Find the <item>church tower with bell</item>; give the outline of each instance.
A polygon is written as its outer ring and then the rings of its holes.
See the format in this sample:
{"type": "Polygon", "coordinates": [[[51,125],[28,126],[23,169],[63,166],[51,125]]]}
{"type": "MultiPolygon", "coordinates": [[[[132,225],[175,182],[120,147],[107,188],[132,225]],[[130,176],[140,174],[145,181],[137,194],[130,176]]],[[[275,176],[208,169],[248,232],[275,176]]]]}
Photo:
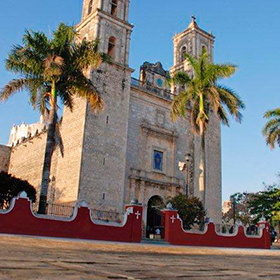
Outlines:
{"type": "Polygon", "coordinates": [[[210,57],[213,62],[213,54],[214,42],[215,38],[212,34],[205,31],[198,26],[195,16],[192,16],[192,20],[187,29],[179,34],[175,35],[173,39],[174,49],[174,61],[173,66],[170,70],[171,74],[179,71],[184,71],[189,72],[189,67],[187,62],[185,59],[185,54],[187,53],[195,57],[199,57],[204,47],[210,56],[210,57]]]}
{"type": "Polygon", "coordinates": [[[132,70],[128,67],[129,61],[130,38],[133,26],[128,22],[129,0],[85,0],[83,6],[82,21],[77,27],[78,34],[80,39],[85,38],[89,40],[98,39],[100,42],[99,51],[105,53],[111,57],[112,63],[103,63],[97,71],[91,69],[89,74],[95,85],[103,98],[105,106],[103,111],[97,114],[91,111],[88,104],[86,108],[81,166],[78,198],[86,200],[89,198],[92,205],[101,205],[109,210],[119,212],[123,212],[123,204],[126,158],[128,120],[131,76],[132,70]]]}

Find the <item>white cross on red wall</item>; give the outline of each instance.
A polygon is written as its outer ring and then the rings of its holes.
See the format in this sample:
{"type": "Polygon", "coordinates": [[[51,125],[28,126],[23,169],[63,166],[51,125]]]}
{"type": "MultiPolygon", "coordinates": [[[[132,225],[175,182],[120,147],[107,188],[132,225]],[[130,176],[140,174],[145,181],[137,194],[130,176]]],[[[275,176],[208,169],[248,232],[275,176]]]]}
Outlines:
{"type": "Polygon", "coordinates": [[[173,225],[176,219],[174,215],[170,218],[172,221],[172,223],[173,225]]]}
{"type": "Polygon", "coordinates": [[[138,220],[139,218],[141,215],[141,214],[138,210],[135,214],[137,218],[138,220]]]}

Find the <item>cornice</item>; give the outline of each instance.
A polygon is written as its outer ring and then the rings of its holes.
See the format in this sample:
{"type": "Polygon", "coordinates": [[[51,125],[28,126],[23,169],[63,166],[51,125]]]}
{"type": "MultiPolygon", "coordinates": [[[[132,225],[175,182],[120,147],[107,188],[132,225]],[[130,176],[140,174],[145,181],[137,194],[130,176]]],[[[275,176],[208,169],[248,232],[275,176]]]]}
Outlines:
{"type": "Polygon", "coordinates": [[[129,179],[134,180],[141,181],[149,184],[149,186],[154,187],[162,187],[173,188],[171,187],[179,188],[183,188],[183,181],[178,178],[166,176],[164,176],[166,180],[165,181],[157,180],[151,178],[148,176],[151,176],[153,174],[143,170],[139,170],[131,168],[131,174],[129,177],[129,179]]]}
{"type": "Polygon", "coordinates": [[[141,128],[143,133],[147,136],[151,136],[156,137],[161,139],[163,138],[170,142],[175,143],[178,137],[178,133],[174,130],[174,131],[158,126],[149,124],[145,119],[142,123],[141,128]]]}
{"type": "Polygon", "coordinates": [[[98,16],[107,20],[119,26],[127,29],[131,31],[131,33],[134,26],[126,21],[119,19],[121,18],[113,17],[109,14],[99,9],[97,9],[89,15],[77,25],[76,24],[76,28],[78,31],[88,24],[91,21],[98,16]]]}

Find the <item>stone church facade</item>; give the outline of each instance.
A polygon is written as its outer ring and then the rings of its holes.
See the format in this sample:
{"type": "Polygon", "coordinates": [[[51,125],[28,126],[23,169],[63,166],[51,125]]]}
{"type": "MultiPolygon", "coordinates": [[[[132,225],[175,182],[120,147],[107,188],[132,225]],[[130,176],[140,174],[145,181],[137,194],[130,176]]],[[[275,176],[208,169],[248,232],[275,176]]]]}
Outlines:
{"type": "MultiPolygon", "coordinates": [[[[192,133],[189,121],[180,119],[176,122],[171,121],[170,110],[173,97],[181,89],[177,88],[170,89],[165,82],[168,77],[177,71],[189,71],[189,67],[183,57],[186,52],[198,56],[203,48],[206,48],[213,58],[214,37],[198,27],[194,17],[187,29],[173,38],[174,48],[174,64],[170,71],[164,70],[160,62],[154,64],[146,62],[141,66],[139,79],[131,78],[133,71],[129,66],[130,39],[133,27],[128,21],[129,0],[84,0],[82,19],[77,28],[80,39],[86,38],[90,40],[96,38],[100,38],[100,51],[109,54],[113,59],[113,64],[103,64],[97,71],[89,70],[88,72],[105,101],[105,109],[97,114],[92,111],[86,101],[81,99],[75,99],[75,108],[73,112],[65,109],[61,129],[62,137],[64,141],[65,154],[62,158],[58,150],[54,152],[51,172],[49,200],[62,203],[72,203],[78,200],[86,200],[94,209],[104,209],[122,213],[126,204],[135,199],[142,203],[145,211],[143,218],[145,224],[150,199],[157,196],[164,202],[177,194],[186,192],[192,196],[202,197],[199,182],[201,171],[199,167],[200,149],[200,140],[192,133]],[[186,172],[181,172],[178,168],[178,163],[184,161],[186,153],[192,157],[186,172]]],[[[27,180],[36,187],[40,185],[46,134],[45,125],[41,123],[40,129],[30,131],[26,127],[26,135],[17,137],[16,126],[13,131],[10,153],[7,153],[7,147],[0,146],[0,154],[6,154],[3,165],[12,174],[27,180]]],[[[207,181],[206,200],[207,216],[216,222],[220,222],[221,216],[221,138],[219,121],[212,115],[206,137],[207,181]]]]}

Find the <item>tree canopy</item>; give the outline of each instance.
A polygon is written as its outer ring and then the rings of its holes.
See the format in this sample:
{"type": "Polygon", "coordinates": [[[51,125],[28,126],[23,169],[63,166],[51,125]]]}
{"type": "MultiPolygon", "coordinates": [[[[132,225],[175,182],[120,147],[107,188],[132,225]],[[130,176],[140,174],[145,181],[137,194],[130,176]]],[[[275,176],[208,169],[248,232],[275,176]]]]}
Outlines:
{"type": "Polygon", "coordinates": [[[181,194],[177,196],[169,200],[169,201],[172,205],[174,209],[178,210],[178,213],[183,222],[183,225],[185,229],[191,229],[195,224],[200,225],[204,221],[206,213],[205,211],[202,203],[198,198],[194,197],[189,198],[188,196],[181,194]]]}
{"type": "Polygon", "coordinates": [[[6,66],[7,70],[20,75],[19,78],[11,80],[1,91],[0,96],[3,101],[7,99],[16,92],[26,89],[29,93],[30,97],[30,102],[34,108],[38,106],[44,115],[48,104],[56,100],[52,100],[51,90],[55,82],[56,93],[61,100],[63,104],[72,109],[74,104],[73,97],[76,95],[87,98],[91,105],[94,109],[102,107],[102,99],[91,80],[84,75],[84,71],[90,67],[97,68],[105,58],[104,54],[98,52],[99,40],[89,41],[85,40],[79,41],[77,38],[78,34],[73,26],[68,26],[63,23],[61,23],[50,40],[44,33],[30,30],[26,30],[22,40],[22,45],[14,45],[6,61],[6,66]]]}
{"type": "Polygon", "coordinates": [[[245,225],[254,225],[258,223],[263,217],[274,226],[280,227],[280,188],[279,184],[275,184],[269,185],[265,185],[264,190],[254,193],[235,193],[232,197],[235,197],[235,204],[236,202],[235,212],[233,214],[233,199],[231,198],[231,207],[228,212],[224,214],[223,219],[226,221],[233,219],[234,214],[236,221],[240,221],[245,225]]]}
{"type": "Polygon", "coordinates": [[[212,110],[218,117],[222,123],[228,126],[229,122],[228,114],[233,115],[237,121],[241,122],[242,116],[240,110],[245,108],[245,105],[238,95],[230,88],[217,83],[222,79],[231,77],[236,71],[236,66],[230,63],[222,64],[216,64],[212,63],[208,53],[204,48],[201,55],[199,58],[197,58],[185,53],[186,59],[190,65],[191,74],[184,72],[178,72],[170,79],[170,83],[174,85],[174,86],[179,85],[181,89],[178,96],[175,97],[172,106],[172,115],[173,119],[180,117],[186,118],[188,115],[188,111],[190,112],[191,124],[194,132],[197,133],[203,134],[209,121],[210,114],[212,110]]]}
{"type": "Polygon", "coordinates": [[[90,72],[91,68],[98,68],[101,63],[107,58],[105,54],[98,51],[99,41],[97,40],[89,41],[85,39],[79,41],[78,34],[74,27],[61,23],[56,31],[53,32],[52,38],[48,38],[45,33],[26,30],[22,40],[22,45],[14,45],[6,61],[6,69],[19,75],[19,77],[9,82],[0,92],[0,98],[3,102],[18,91],[27,90],[30,97],[30,102],[34,108],[38,107],[44,115],[48,114],[48,129],[42,176],[39,213],[45,213],[48,193],[48,188],[50,175],[52,154],[56,145],[59,145],[62,155],[64,154],[63,143],[57,125],[58,119],[57,115],[58,103],[58,98],[62,102],[64,106],[72,110],[74,106],[74,97],[86,98],[93,110],[98,110],[102,109],[103,105],[102,97],[94,85],[90,78],[90,72]]]}

